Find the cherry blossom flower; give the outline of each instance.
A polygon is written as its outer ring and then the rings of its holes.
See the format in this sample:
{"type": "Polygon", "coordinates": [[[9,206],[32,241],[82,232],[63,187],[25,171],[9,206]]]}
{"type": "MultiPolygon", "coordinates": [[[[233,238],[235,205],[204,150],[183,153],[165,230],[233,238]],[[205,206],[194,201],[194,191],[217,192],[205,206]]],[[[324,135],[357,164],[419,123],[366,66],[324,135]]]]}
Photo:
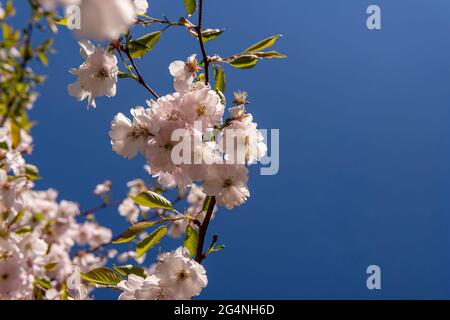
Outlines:
{"type": "Polygon", "coordinates": [[[137,15],[143,15],[147,12],[148,8],[148,4],[147,0],[132,0],[135,10],[137,15]]]}
{"type": "Polygon", "coordinates": [[[111,138],[111,143],[114,151],[119,154],[129,159],[133,158],[138,152],[144,150],[154,129],[151,126],[150,115],[150,111],[140,107],[135,109],[131,109],[131,113],[134,117],[133,122],[121,113],[117,114],[114,118],[111,124],[111,128],[109,135],[111,138]]]}
{"type": "Polygon", "coordinates": [[[107,194],[110,191],[112,184],[110,180],[107,180],[100,184],[99,184],[95,187],[94,194],[97,195],[103,195],[107,194]]]}
{"type": "MultiPolygon", "coordinates": [[[[81,29],[77,30],[76,32],[79,38],[98,40],[115,40],[119,38],[121,34],[126,32],[136,21],[136,9],[131,0],[110,0],[106,1],[102,0],[81,0],[80,9],[81,29]]],[[[138,1],[140,9],[142,7],[142,1],[138,1]]]]}
{"type": "Polygon", "coordinates": [[[83,285],[81,281],[80,272],[79,268],[75,267],[72,272],[68,277],[66,282],[68,291],[71,298],[75,300],[86,300],[88,297],[88,289],[83,285]]]}
{"type": "Polygon", "coordinates": [[[205,269],[195,261],[190,258],[189,254],[185,248],[179,247],[178,249],[172,252],[161,255],[154,269],[155,275],[159,280],[159,285],[161,286],[163,295],[166,299],[182,300],[191,298],[200,294],[201,290],[206,286],[208,282],[205,269]]]}
{"type": "Polygon", "coordinates": [[[216,196],[217,204],[222,205],[229,209],[240,205],[245,202],[250,195],[247,185],[248,177],[248,170],[244,165],[216,164],[208,167],[208,177],[203,184],[204,192],[208,195],[216,196]]]}
{"type": "Polygon", "coordinates": [[[213,127],[221,123],[224,111],[224,107],[220,100],[220,99],[216,92],[210,89],[209,86],[205,86],[204,88],[187,93],[182,98],[181,107],[181,111],[187,122],[192,124],[196,121],[202,121],[202,130],[213,127]]]}
{"type": "Polygon", "coordinates": [[[174,77],[174,87],[177,92],[184,93],[190,89],[197,71],[201,70],[200,66],[199,68],[195,53],[188,58],[186,62],[180,61],[175,61],[170,64],[169,67],[170,74],[174,77]]]}
{"type": "Polygon", "coordinates": [[[127,280],[122,281],[116,286],[124,292],[119,296],[119,300],[153,300],[158,299],[161,294],[161,289],[159,286],[159,279],[154,275],[149,276],[145,278],[132,274],[129,274],[127,280]]]}
{"type": "Polygon", "coordinates": [[[26,286],[28,281],[24,267],[19,258],[15,257],[11,257],[0,260],[0,299],[18,299],[22,297],[26,292],[26,286]]]}
{"type": "Polygon", "coordinates": [[[143,264],[145,260],[146,256],[146,254],[145,254],[140,257],[138,257],[136,251],[127,251],[118,255],[117,258],[118,261],[124,263],[129,260],[134,260],[139,264],[143,264]]]}
{"type": "Polygon", "coordinates": [[[112,238],[112,233],[110,229],[101,226],[96,223],[90,222],[86,222],[81,224],[78,232],[77,243],[81,245],[85,245],[87,244],[94,248],[106,243],[110,242],[112,238]]]}
{"type": "Polygon", "coordinates": [[[261,159],[267,153],[267,147],[263,141],[265,139],[257,128],[257,124],[250,121],[243,121],[233,120],[221,133],[218,137],[218,144],[222,147],[222,151],[226,154],[225,159],[234,163],[243,164],[245,163],[252,164],[261,159]],[[230,148],[227,144],[229,138],[232,143],[230,148]]]}
{"type": "Polygon", "coordinates": [[[81,55],[85,58],[85,62],[77,69],[72,68],[70,72],[78,77],[77,82],[73,83],[68,86],[69,95],[76,97],[80,101],[81,101],[88,97],[88,106],[96,107],[94,97],[104,96],[111,97],[116,95],[116,86],[118,71],[117,62],[117,58],[113,55],[107,52],[102,48],[96,48],[90,43],[86,41],[80,41],[81,51],[81,55]]]}
{"type": "Polygon", "coordinates": [[[127,221],[131,223],[136,223],[138,220],[140,214],[140,210],[139,209],[134,202],[134,201],[129,198],[125,198],[121,203],[118,208],[120,215],[126,217],[127,221]]]}

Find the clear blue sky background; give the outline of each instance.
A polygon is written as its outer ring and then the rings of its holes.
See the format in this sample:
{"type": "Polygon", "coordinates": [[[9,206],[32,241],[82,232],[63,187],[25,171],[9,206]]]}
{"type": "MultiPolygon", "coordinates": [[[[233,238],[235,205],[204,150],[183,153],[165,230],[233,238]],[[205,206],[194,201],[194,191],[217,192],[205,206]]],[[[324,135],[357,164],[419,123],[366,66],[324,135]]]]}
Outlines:
{"type": "MultiPolygon", "coordinates": [[[[251,197],[246,204],[233,211],[221,209],[210,228],[226,246],[225,250],[208,258],[205,263],[210,284],[202,293],[202,298],[279,298],[298,299],[321,298],[331,299],[416,298],[450,298],[450,215],[450,7],[448,0],[370,0],[288,0],[228,1],[206,0],[205,25],[209,27],[225,27],[226,31],[219,39],[208,44],[208,53],[232,54],[271,34],[282,33],[277,49],[290,57],[284,61],[265,61],[250,71],[227,70],[229,90],[244,89],[250,92],[251,110],[261,128],[279,128],[281,136],[280,173],[274,176],[260,176],[258,168],[253,168],[250,183],[251,197]],[[382,268],[382,291],[369,291],[366,287],[366,267],[375,263],[382,268]],[[366,7],[377,3],[382,9],[382,31],[369,31],[366,27],[366,7]]],[[[117,112],[127,112],[131,107],[144,104],[148,93],[130,80],[120,80],[116,98],[98,98],[96,110],[86,111],[85,105],[68,96],[65,87],[75,79],[66,70],[81,63],[76,41],[68,31],[61,31],[56,42],[58,53],[52,57],[49,68],[38,68],[49,76],[31,117],[40,123],[33,129],[35,151],[30,160],[39,166],[44,179],[37,184],[41,188],[53,187],[59,190],[61,198],[79,201],[83,209],[99,204],[91,192],[95,184],[109,178],[114,181],[114,198],[122,198],[126,192],[125,183],[132,178],[145,177],[142,157],[129,161],[116,155],[111,149],[108,134],[111,119],[117,112]]],[[[167,65],[173,60],[183,59],[198,49],[194,39],[183,31],[174,28],[168,31],[147,59],[138,62],[148,80],[160,94],[172,91],[167,65]]],[[[177,19],[183,12],[182,0],[150,0],[150,15],[177,19]]],[[[117,235],[126,226],[114,209],[98,214],[100,221],[112,228],[117,235]]],[[[96,298],[111,298],[117,295],[109,291],[96,292],[96,298]]],[[[163,249],[175,248],[177,243],[166,239],[162,244],[163,249]]],[[[24,1],[16,1],[22,9],[24,1]]]]}

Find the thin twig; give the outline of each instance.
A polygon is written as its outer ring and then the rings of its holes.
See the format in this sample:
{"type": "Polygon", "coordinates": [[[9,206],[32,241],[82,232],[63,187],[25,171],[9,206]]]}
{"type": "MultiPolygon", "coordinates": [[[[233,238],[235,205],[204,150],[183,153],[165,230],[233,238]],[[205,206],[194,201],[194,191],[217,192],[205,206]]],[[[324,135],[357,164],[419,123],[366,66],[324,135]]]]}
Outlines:
{"type": "Polygon", "coordinates": [[[170,26],[184,26],[184,25],[177,21],[178,22],[174,22],[167,19],[161,19],[149,17],[148,20],[140,19],[137,20],[137,23],[140,24],[145,25],[145,26],[157,23],[160,24],[166,24],[170,26]]]}
{"type": "Polygon", "coordinates": [[[130,53],[128,48],[121,48],[122,51],[126,54],[132,65],[137,74],[138,78],[138,82],[143,86],[157,99],[159,98],[159,95],[144,81],[143,77],[138,68],[135,62],[130,53]]]}
{"type": "Polygon", "coordinates": [[[111,208],[118,206],[122,201],[117,201],[113,202],[105,202],[100,205],[87,210],[81,212],[80,215],[81,216],[87,216],[87,215],[95,213],[104,209],[111,208]]]}
{"type": "Polygon", "coordinates": [[[198,20],[198,24],[195,28],[198,36],[200,47],[202,53],[205,71],[205,83],[208,84],[209,82],[209,58],[207,55],[205,46],[202,34],[203,12],[203,0],[199,0],[199,9],[198,20]]]}

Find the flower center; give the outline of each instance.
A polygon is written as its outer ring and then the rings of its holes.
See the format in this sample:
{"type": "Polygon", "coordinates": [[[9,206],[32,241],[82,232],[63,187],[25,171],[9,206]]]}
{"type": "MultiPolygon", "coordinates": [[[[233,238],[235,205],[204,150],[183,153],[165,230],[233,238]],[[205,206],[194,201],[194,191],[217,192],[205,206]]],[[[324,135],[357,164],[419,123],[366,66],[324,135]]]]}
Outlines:
{"type": "Polygon", "coordinates": [[[141,137],[148,137],[150,135],[148,131],[148,130],[141,128],[137,128],[130,132],[130,136],[134,138],[135,139],[137,139],[141,137]]]}
{"type": "Polygon", "coordinates": [[[173,111],[167,116],[167,120],[172,121],[176,121],[179,119],[179,115],[178,112],[174,111],[173,111]]]}
{"type": "Polygon", "coordinates": [[[223,187],[226,188],[231,186],[232,184],[232,180],[230,179],[228,179],[224,181],[224,183],[223,187]]]}
{"type": "Polygon", "coordinates": [[[180,271],[178,274],[178,280],[181,281],[185,280],[187,277],[188,276],[186,272],[184,271],[180,271]]]}
{"type": "Polygon", "coordinates": [[[197,65],[197,61],[196,60],[186,63],[186,67],[188,68],[188,71],[194,74],[197,71],[202,69],[197,65]]]}
{"type": "Polygon", "coordinates": [[[164,149],[168,150],[172,150],[173,146],[170,142],[168,143],[167,143],[164,145],[163,146],[164,149]]]}
{"type": "Polygon", "coordinates": [[[105,78],[109,77],[108,72],[104,69],[103,68],[99,70],[95,76],[99,78],[105,78]]]}
{"type": "Polygon", "coordinates": [[[206,106],[202,105],[201,105],[199,106],[198,106],[196,110],[197,114],[199,117],[205,114],[206,112],[206,106]]]}

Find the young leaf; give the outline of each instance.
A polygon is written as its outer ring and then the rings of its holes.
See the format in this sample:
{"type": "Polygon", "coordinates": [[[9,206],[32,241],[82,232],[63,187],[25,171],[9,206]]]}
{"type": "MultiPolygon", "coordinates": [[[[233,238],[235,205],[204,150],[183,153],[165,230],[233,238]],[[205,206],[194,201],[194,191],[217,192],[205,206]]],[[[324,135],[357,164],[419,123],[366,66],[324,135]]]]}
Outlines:
{"type": "Polygon", "coordinates": [[[11,121],[10,124],[10,131],[12,144],[12,148],[14,149],[19,145],[21,141],[20,130],[16,123],[13,121],[11,121]]]}
{"type": "Polygon", "coordinates": [[[167,232],[167,228],[166,226],[162,226],[154,231],[146,238],[139,242],[136,249],[137,256],[140,257],[144,254],[150,249],[158,243],[159,243],[161,239],[165,236],[167,232]]]}
{"type": "Polygon", "coordinates": [[[204,202],[202,206],[202,211],[207,211],[211,200],[212,200],[212,196],[207,196],[204,201],[204,202]]]}
{"type": "Polygon", "coordinates": [[[225,74],[223,68],[214,68],[214,75],[215,81],[214,90],[217,91],[224,93],[226,88],[226,79],[225,74]]]}
{"type": "Polygon", "coordinates": [[[112,285],[116,285],[123,280],[114,270],[108,268],[102,267],[101,268],[97,268],[90,271],[86,273],[80,273],[80,276],[86,280],[92,282],[101,284],[112,285]]]}
{"type": "Polygon", "coordinates": [[[134,202],[142,206],[152,208],[160,208],[170,210],[174,209],[171,203],[171,202],[162,196],[154,192],[150,191],[146,191],[139,194],[135,197],[134,197],[130,195],[129,196],[134,202]]]}
{"type": "Polygon", "coordinates": [[[214,252],[219,251],[225,248],[225,245],[217,245],[219,246],[214,246],[212,250],[214,252]]]}
{"type": "Polygon", "coordinates": [[[9,149],[7,142],[3,141],[4,142],[0,142],[0,148],[4,150],[8,151],[9,149]]]}
{"type": "Polygon", "coordinates": [[[31,164],[26,164],[25,167],[25,173],[26,177],[30,180],[35,180],[40,178],[38,168],[35,166],[31,164]]]}
{"type": "Polygon", "coordinates": [[[161,36],[161,31],[156,31],[158,32],[153,32],[145,35],[135,40],[130,41],[129,45],[129,49],[130,53],[133,58],[141,58],[147,53],[151,50],[152,50],[154,46],[159,40],[161,36]]]}
{"type": "Polygon", "coordinates": [[[50,272],[55,271],[58,264],[57,262],[49,262],[51,263],[47,263],[44,267],[47,272],[50,272]]]}
{"type": "Polygon", "coordinates": [[[288,56],[279,53],[276,51],[268,51],[266,52],[254,52],[253,54],[259,57],[260,58],[278,58],[280,59],[285,58],[288,56]]]}
{"type": "Polygon", "coordinates": [[[35,278],[35,285],[39,287],[40,289],[44,290],[44,291],[52,288],[52,285],[50,281],[46,279],[41,279],[35,278]]]}
{"type": "Polygon", "coordinates": [[[137,223],[133,225],[123,233],[116,239],[111,242],[114,244],[131,242],[134,239],[145,229],[158,224],[164,222],[164,220],[160,220],[158,221],[148,221],[137,223]]]}
{"type": "Polygon", "coordinates": [[[48,66],[48,59],[45,53],[45,52],[41,52],[43,51],[37,53],[38,57],[43,65],[46,66],[48,66]]]}
{"type": "Polygon", "coordinates": [[[195,230],[192,226],[188,225],[186,229],[186,234],[184,242],[184,247],[188,250],[192,257],[196,254],[196,253],[198,241],[199,236],[197,230],[195,230]]]}
{"type": "Polygon", "coordinates": [[[197,8],[197,4],[196,0],[184,0],[184,3],[187,14],[190,16],[194,14],[197,8]]]}
{"type": "Polygon", "coordinates": [[[33,230],[34,229],[30,226],[24,226],[14,231],[17,234],[21,235],[32,232],[33,230]]]}
{"type": "Polygon", "coordinates": [[[276,41],[276,40],[282,35],[278,34],[265,39],[258,42],[246,49],[244,52],[250,53],[263,50],[274,45],[276,41]]]}
{"type": "Polygon", "coordinates": [[[55,23],[60,25],[67,26],[68,20],[68,18],[66,17],[62,18],[59,18],[55,19],[55,23]]]}
{"type": "Polygon", "coordinates": [[[21,219],[24,215],[26,211],[26,207],[25,209],[22,209],[13,219],[10,223],[9,226],[13,225],[21,220],[21,219]]]}
{"type": "Polygon", "coordinates": [[[236,68],[241,69],[249,69],[254,67],[257,63],[260,58],[257,57],[253,55],[250,55],[246,56],[242,56],[230,61],[229,64],[236,68]]]}
{"type": "Polygon", "coordinates": [[[146,273],[144,269],[139,267],[131,266],[133,265],[117,266],[113,265],[113,269],[115,270],[124,277],[130,275],[128,274],[133,274],[141,277],[144,278],[146,277],[146,273]]]}
{"type": "Polygon", "coordinates": [[[118,77],[119,79],[124,78],[132,78],[129,74],[121,71],[118,72],[118,77]]]}
{"type": "MultiPolygon", "coordinates": [[[[206,30],[202,30],[202,37],[204,42],[207,42],[215,39],[219,36],[224,32],[224,29],[204,29],[206,30]]],[[[194,30],[193,33],[197,38],[198,36],[198,35],[194,30]]]]}

